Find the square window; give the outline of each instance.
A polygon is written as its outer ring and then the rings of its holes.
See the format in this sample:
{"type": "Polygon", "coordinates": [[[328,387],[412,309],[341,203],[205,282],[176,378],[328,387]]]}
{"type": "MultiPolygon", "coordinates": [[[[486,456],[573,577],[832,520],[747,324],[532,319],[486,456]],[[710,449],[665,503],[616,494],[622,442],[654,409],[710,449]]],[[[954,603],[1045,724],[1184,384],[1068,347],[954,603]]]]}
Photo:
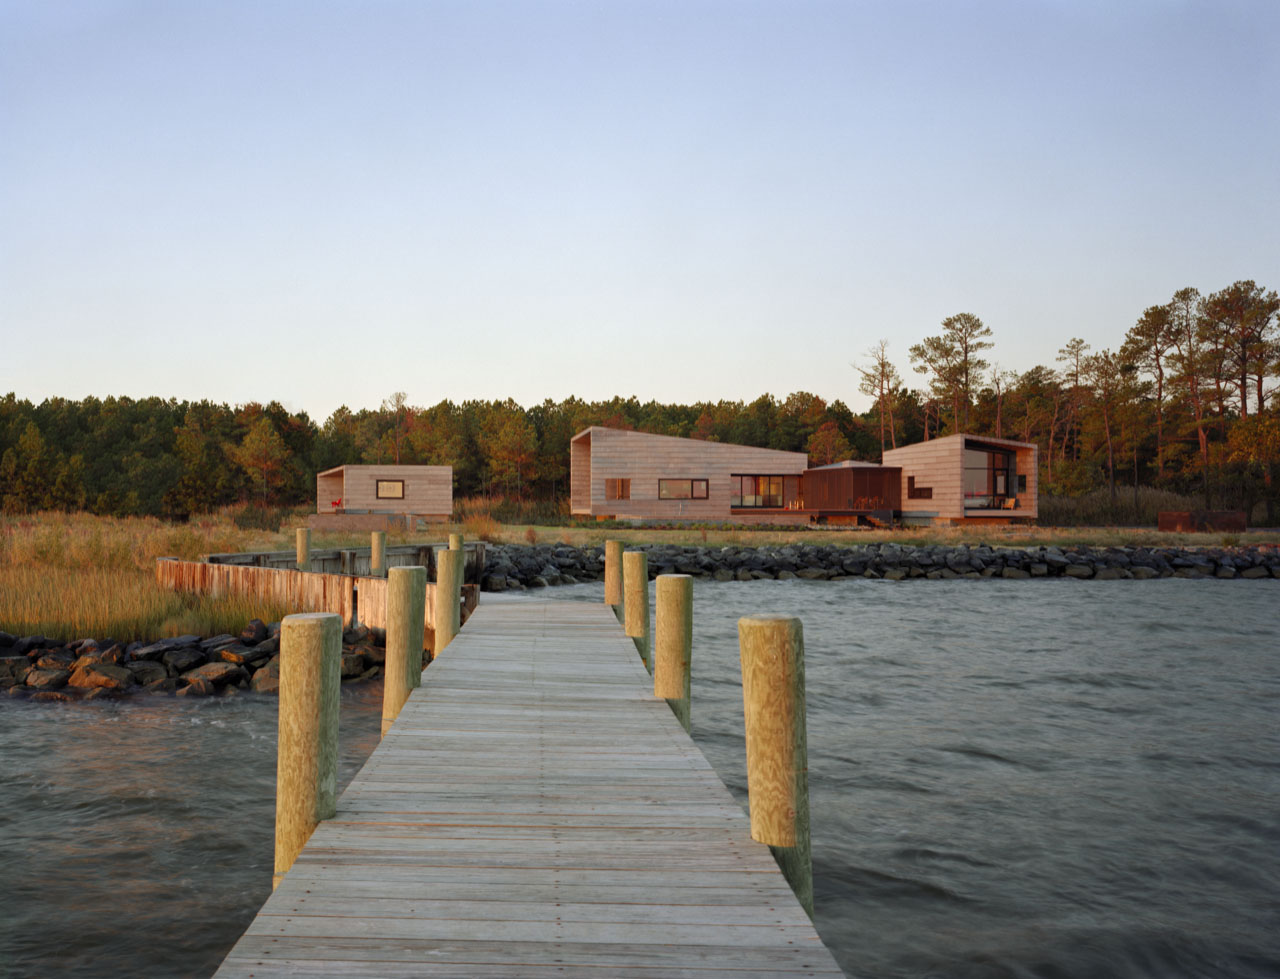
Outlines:
{"type": "Polygon", "coordinates": [[[376,481],[376,499],[404,499],[404,480],[382,480],[380,479],[376,481]]]}

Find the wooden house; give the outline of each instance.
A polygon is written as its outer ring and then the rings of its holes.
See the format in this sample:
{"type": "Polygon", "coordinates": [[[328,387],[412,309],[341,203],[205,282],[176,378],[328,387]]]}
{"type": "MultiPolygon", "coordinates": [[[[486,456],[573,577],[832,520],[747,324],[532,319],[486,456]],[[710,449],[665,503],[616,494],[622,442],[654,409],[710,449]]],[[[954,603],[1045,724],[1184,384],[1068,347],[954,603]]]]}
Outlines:
{"type": "Polygon", "coordinates": [[[887,451],[883,455],[883,464],[901,469],[902,490],[901,519],[906,523],[1008,523],[1034,520],[1038,515],[1038,450],[1035,444],[964,434],[955,434],[887,451]]]}
{"type": "Polygon", "coordinates": [[[803,523],[809,518],[799,512],[799,480],[807,465],[807,455],[802,453],[682,438],[593,426],[577,434],[570,442],[572,514],[650,520],[803,523]]]}
{"type": "Polygon", "coordinates": [[[680,438],[593,426],[575,435],[571,442],[571,512],[576,515],[662,521],[717,521],[778,524],[835,523],[889,525],[895,518],[907,523],[1019,522],[1037,517],[1037,447],[1033,444],[958,434],[885,452],[883,464],[849,461],[810,469],[803,453],[680,438]]]}
{"type": "Polygon", "coordinates": [[[452,467],[417,465],[344,465],[318,473],[316,514],[309,518],[309,526],[318,529],[364,530],[413,529],[418,520],[447,521],[452,515],[452,467]]]}

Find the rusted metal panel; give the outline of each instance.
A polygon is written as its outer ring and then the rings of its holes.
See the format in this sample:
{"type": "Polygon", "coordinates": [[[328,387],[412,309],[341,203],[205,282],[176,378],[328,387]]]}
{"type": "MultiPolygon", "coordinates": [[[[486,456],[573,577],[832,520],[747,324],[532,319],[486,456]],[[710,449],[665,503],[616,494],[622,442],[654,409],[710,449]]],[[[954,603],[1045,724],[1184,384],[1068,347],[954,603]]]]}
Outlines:
{"type": "Polygon", "coordinates": [[[802,476],[803,509],[810,511],[872,511],[901,509],[901,467],[858,467],[807,470],[802,476]]]}
{"type": "Polygon", "coordinates": [[[1247,528],[1246,512],[1242,511],[1217,511],[1202,510],[1198,511],[1162,511],[1158,513],[1158,529],[1162,532],[1244,532],[1247,528]]]}

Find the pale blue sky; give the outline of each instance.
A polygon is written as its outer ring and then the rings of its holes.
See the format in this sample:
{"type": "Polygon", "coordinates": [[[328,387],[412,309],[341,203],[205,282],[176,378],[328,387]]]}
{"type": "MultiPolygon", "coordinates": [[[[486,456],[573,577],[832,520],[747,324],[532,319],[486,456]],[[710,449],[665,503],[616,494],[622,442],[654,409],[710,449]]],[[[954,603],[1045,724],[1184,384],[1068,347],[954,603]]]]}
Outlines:
{"type": "Polygon", "coordinates": [[[151,394],[234,403],[276,399],[321,421],[339,404],[371,408],[396,389],[423,405],[445,399],[633,396],[679,402],[807,391],[863,407],[850,364],[880,337],[911,384],[907,350],[954,312],[975,312],[995,331],[994,361],[1013,370],[1048,362],[1070,335],[1114,347],[1143,309],[1189,284],[1211,292],[1243,277],[1280,288],[1280,3],[1160,1],[644,2],[208,2],[0,0],[0,389],[29,398],[151,394]]]}

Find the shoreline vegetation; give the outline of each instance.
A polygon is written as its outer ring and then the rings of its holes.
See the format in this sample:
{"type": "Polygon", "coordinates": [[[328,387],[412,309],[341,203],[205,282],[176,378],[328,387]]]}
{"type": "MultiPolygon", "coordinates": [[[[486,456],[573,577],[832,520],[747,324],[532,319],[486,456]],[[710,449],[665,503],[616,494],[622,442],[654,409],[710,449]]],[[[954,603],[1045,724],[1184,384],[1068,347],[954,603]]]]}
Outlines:
{"type": "MultiPolygon", "coordinates": [[[[273,622],[292,611],[250,598],[180,595],[158,588],[154,580],[155,559],[164,556],[193,560],[210,553],[293,549],[295,527],[303,525],[310,510],[274,511],[269,529],[239,507],[230,507],[180,524],[149,517],[111,517],[55,512],[0,517],[0,629],[16,635],[40,634],[63,637],[110,636],[124,642],[169,638],[185,634],[212,635],[237,632],[252,618],[273,622]]],[[[750,528],[721,525],[640,526],[596,521],[554,526],[501,522],[493,515],[501,510],[477,500],[461,501],[456,523],[420,527],[415,533],[390,533],[388,545],[443,541],[449,532],[462,532],[467,539],[505,545],[591,549],[614,537],[633,547],[858,549],[884,545],[900,550],[963,547],[1001,549],[1055,548],[1065,553],[1077,548],[1171,548],[1201,550],[1280,544],[1280,535],[1270,532],[1172,534],[1141,527],[1005,527],[872,530],[789,528],[750,528]]],[[[313,533],[313,548],[369,547],[368,533],[313,533]]]]}
{"type": "MultiPolygon", "coordinates": [[[[255,597],[179,595],[156,585],[155,559],[168,555],[193,560],[207,553],[292,549],[294,527],[304,524],[307,511],[285,512],[276,530],[242,527],[234,510],[178,525],[151,518],[108,518],[59,512],[0,518],[0,689],[44,700],[76,700],[146,691],[187,695],[224,695],[244,690],[274,693],[278,667],[278,622],[293,610],[255,597]]],[[[507,591],[599,580],[603,574],[603,542],[612,537],[648,551],[650,574],[679,573],[720,581],[785,580],[1021,578],[1146,579],[1166,577],[1236,579],[1280,578],[1280,534],[1253,531],[1240,534],[1168,534],[1148,529],[1007,527],[872,530],[761,529],[726,526],[658,527],[592,523],[553,527],[499,523],[490,513],[471,511],[461,521],[388,536],[388,544],[442,542],[451,531],[489,542],[483,591],[507,591]]],[[[343,676],[347,680],[379,677],[385,655],[369,631],[359,626],[344,633],[343,676]]],[[[368,547],[369,534],[316,533],[312,547],[368,547]]]]}

